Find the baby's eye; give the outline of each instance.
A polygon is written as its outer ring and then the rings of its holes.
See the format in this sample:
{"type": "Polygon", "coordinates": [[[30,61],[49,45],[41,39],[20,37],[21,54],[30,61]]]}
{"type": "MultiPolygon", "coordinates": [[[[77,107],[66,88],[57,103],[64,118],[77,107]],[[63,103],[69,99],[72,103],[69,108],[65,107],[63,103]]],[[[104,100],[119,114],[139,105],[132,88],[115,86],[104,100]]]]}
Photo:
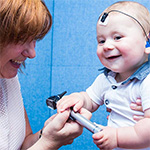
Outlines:
{"type": "Polygon", "coordinates": [[[105,43],[105,40],[98,40],[98,43],[101,44],[105,43]]]}
{"type": "Polygon", "coordinates": [[[117,36],[113,39],[116,40],[118,40],[122,38],[121,36],[117,36]]]}

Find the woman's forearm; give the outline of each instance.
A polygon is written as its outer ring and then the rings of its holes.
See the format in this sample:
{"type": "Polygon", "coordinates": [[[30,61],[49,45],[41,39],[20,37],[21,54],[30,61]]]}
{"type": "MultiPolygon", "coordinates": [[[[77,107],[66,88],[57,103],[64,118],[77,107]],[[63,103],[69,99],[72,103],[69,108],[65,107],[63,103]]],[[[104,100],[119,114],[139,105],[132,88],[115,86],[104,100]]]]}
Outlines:
{"type": "Polygon", "coordinates": [[[34,134],[31,134],[26,137],[22,145],[21,150],[25,150],[34,145],[39,139],[39,136],[40,132],[39,134],[40,131],[34,134]]]}

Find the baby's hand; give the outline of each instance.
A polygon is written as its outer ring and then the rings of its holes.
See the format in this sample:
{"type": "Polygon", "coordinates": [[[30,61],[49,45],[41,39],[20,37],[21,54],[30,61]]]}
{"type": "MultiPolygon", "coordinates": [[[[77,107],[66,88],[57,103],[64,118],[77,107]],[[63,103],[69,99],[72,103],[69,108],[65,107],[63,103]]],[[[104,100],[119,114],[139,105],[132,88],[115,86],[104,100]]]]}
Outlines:
{"type": "Polygon", "coordinates": [[[105,127],[100,125],[100,128],[104,129],[103,130],[97,133],[93,134],[93,137],[92,135],[94,143],[96,144],[99,149],[103,149],[112,150],[112,149],[117,147],[117,129],[115,128],[107,127],[109,126],[105,127]]]}
{"type": "Polygon", "coordinates": [[[82,108],[83,104],[83,100],[84,98],[81,93],[73,93],[67,96],[65,96],[58,101],[57,104],[57,110],[58,112],[62,112],[67,109],[71,107],[73,107],[73,110],[76,112],[82,108]]]}

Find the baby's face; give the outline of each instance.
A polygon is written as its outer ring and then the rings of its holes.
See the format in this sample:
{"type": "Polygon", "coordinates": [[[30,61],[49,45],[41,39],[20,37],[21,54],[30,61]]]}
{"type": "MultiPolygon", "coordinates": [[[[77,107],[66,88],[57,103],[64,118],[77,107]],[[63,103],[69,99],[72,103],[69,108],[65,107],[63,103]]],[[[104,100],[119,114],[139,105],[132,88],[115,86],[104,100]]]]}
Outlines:
{"type": "Polygon", "coordinates": [[[126,75],[130,76],[132,73],[136,71],[138,67],[142,65],[146,60],[147,58],[147,54],[145,53],[145,49],[146,39],[144,35],[143,31],[139,24],[136,22],[131,18],[125,15],[114,12],[115,13],[110,13],[105,23],[106,24],[97,23],[97,40],[98,44],[97,49],[97,54],[102,64],[109,69],[113,71],[121,74],[122,72],[126,77],[126,75]]]}

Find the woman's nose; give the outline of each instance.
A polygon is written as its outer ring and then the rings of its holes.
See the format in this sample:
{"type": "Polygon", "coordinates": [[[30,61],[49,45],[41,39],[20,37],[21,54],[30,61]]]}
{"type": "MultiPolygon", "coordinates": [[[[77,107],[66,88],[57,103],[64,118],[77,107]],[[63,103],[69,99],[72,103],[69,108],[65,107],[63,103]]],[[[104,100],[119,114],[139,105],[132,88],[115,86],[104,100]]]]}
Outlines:
{"type": "Polygon", "coordinates": [[[36,56],[35,47],[36,42],[34,41],[32,41],[26,48],[22,53],[25,57],[27,57],[31,59],[35,57],[36,56]]]}

